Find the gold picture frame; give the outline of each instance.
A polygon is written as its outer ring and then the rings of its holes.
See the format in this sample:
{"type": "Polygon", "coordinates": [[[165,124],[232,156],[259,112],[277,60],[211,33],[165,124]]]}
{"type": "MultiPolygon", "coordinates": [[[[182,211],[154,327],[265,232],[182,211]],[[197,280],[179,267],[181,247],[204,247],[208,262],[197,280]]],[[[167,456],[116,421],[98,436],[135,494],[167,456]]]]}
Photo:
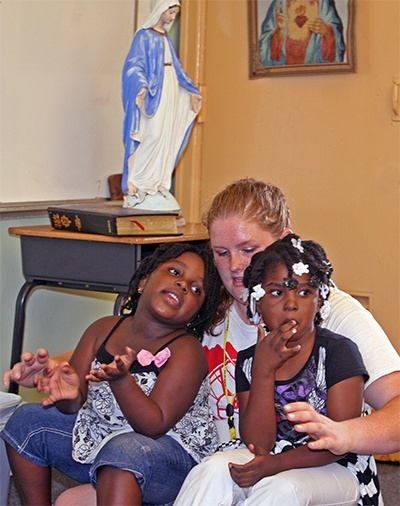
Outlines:
{"type": "Polygon", "coordinates": [[[355,37],[354,32],[355,0],[248,0],[249,36],[249,75],[251,79],[264,77],[355,72],[355,37]]]}

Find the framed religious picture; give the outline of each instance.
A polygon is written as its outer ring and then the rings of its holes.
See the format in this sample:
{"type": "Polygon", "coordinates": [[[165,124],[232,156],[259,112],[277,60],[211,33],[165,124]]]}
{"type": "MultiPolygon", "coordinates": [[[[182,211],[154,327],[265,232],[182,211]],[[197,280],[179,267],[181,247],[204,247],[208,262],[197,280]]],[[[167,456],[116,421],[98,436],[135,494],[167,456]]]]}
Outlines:
{"type": "Polygon", "coordinates": [[[355,53],[354,20],[355,0],[248,0],[249,32],[249,50],[250,78],[312,74],[320,74],[355,71],[355,53]]]}

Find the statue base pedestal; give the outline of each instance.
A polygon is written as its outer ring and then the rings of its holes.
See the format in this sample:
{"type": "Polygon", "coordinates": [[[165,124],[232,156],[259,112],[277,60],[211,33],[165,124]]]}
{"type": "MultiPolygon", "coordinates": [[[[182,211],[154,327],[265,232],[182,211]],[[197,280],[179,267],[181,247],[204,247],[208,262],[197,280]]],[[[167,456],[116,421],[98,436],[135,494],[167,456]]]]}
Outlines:
{"type": "Polygon", "coordinates": [[[136,195],[128,194],[124,195],[124,200],[123,207],[130,208],[153,211],[170,211],[177,212],[180,214],[177,218],[179,222],[178,226],[185,226],[185,220],[182,215],[179,204],[173,195],[167,190],[162,190],[153,195],[147,194],[140,192],[136,195]]]}
{"type": "Polygon", "coordinates": [[[139,191],[136,195],[128,194],[124,195],[124,202],[123,207],[128,207],[138,209],[156,211],[180,211],[180,207],[174,196],[167,190],[162,190],[153,195],[139,191]]]}

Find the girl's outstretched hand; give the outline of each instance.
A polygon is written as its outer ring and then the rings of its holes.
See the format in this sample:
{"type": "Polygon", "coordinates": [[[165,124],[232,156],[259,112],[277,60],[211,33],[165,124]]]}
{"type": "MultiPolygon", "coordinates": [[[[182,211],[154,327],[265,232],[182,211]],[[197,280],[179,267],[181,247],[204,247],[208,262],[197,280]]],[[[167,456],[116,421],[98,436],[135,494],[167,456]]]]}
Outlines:
{"type": "Polygon", "coordinates": [[[9,388],[11,381],[28,388],[35,388],[39,379],[45,372],[49,372],[57,366],[56,362],[50,358],[48,351],[44,348],[39,348],[36,353],[36,355],[30,352],[24,352],[21,356],[21,361],[15,364],[12,369],[5,372],[3,378],[4,387],[9,388]]]}
{"type": "Polygon", "coordinates": [[[248,447],[250,451],[254,454],[254,459],[247,463],[242,465],[242,464],[229,463],[229,468],[232,479],[241,487],[244,488],[250,487],[254,485],[264,477],[271,476],[279,472],[275,465],[276,460],[274,456],[270,454],[264,449],[250,444],[248,447]]]}
{"type": "Polygon", "coordinates": [[[41,393],[48,394],[48,397],[47,397],[41,401],[44,406],[48,406],[62,400],[73,400],[78,399],[80,383],[79,378],[74,368],[67,362],[62,362],[50,371],[46,371],[42,377],[38,379],[37,386],[37,390],[41,393]]]}
{"type": "Polygon", "coordinates": [[[122,355],[115,355],[114,361],[109,364],[101,364],[101,370],[91,370],[89,374],[86,376],[86,380],[95,382],[106,381],[113,381],[129,375],[130,375],[130,368],[136,358],[136,352],[129,347],[125,348],[126,353],[122,355]]]}

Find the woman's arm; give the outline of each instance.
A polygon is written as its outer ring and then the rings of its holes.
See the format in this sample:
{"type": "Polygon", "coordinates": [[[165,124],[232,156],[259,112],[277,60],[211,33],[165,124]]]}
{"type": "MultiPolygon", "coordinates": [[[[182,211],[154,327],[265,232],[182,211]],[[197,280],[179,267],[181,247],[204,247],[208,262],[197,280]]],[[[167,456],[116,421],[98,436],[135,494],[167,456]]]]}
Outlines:
{"type": "MultiPolygon", "coordinates": [[[[231,475],[234,480],[239,486],[244,487],[252,486],[264,477],[270,476],[289,469],[323,466],[338,460],[343,455],[335,455],[329,451],[323,450],[315,451],[310,449],[307,445],[303,445],[295,449],[275,455],[271,455],[261,448],[254,445],[249,445],[250,449],[255,453],[255,459],[244,465],[240,465],[231,463],[230,468],[231,475]]],[[[338,421],[359,416],[362,408],[362,394],[364,381],[362,376],[355,376],[342,381],[332,386],[328,391],[328,414],[338,421]]]]}
{"type": "MultiPolygon", "coordinates": [[[[332,288],[329,298],[331,305],[331,313],[322,326],[334,332],[347,337],[357,344],[370,379],[365,384],[364,398],[371,408],[378,410],[400,394],[400,358],[390,341],[388,337],[369,311],[362,307],[360,303],[348,294],[336,288],[332,288]]],[[[385,426],[381,428],[382,432],[386,429],[390,430],[391,418],[388,417],[385,426]]],[[[400,426],[398,426],[398,436],[400,439],[400,426]]]]}
{"type": "Polygon", "coordinates": [[[288,414],[288,419],[295,423],[295,429],[300,432],[307,432],[313,440],[308,443],[309,448],[315,450],[326,449],[337,455],[351,452],[363,454],[385,453],[392,453],[400,451],[400,440],[398,427],[400,426],[400,397],[396,397],[387,403],[384,407],[368,416],[337,422],[316,412],[313,407],[306,403],[298,402],[284,406],[288,414]],[[386,426],[388,430],[382,429],[386,426]]]}
{"type": "Polygon", "coordinates": [[[370,312],[363,308],[359,302],[349,295],[337,288],[333,288],[329,298],[332,309],[331,313],[323,325],[332,331],[346,336],[357,344],[370,377],[365,386],[364,396],[366,403],[380,413],[359,422],[346,423],[346,427],[354,427],[359,424],[361,432],[359,439],[355,441],[358,435],[351,435],[351,445],[360,444],[363,440],[367,444],[373,443],[372,448],[383,447],[385,452],[400,446],[400,425],[396,411],[400,403],[400,358],[390,341],[388,337],[370,312]]]}
{"type": "MultiPolygon", "coordinates": [[[[354,376],[339,382],[329,388],[327,398],[327,412],[329,417],[337,421],[341,421],[359,417],[362,411],[364,378],[361,376],[354,376]]],[[[328,451],[312,451],[305,445],[290,452],[283,453],[273,457],[278,457],[278,472],[288,469],[303,467],[314,467],[328,464],[341,458],[343,454],[339,455],[335,455],[328,451]]]]}

